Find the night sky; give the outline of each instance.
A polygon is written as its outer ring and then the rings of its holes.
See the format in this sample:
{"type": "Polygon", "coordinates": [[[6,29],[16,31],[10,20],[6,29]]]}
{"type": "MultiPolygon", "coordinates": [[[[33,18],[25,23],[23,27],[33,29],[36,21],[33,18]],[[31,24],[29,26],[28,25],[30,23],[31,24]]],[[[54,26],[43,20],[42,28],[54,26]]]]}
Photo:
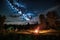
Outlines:
{"type": "MultiPolygon", "coordinates": [[[[53,10],[54,7],[54,11],[55,10],[54,6],[55,7],[60,4],[59,2],[60,2],[59,0],[18,0],[17,4],[19,1],[19,5],[18,6],[14,5],[11,1],[10,3],[15,7],[13,8],[17,8],[19,10],[13,9],[12,9],[8,2],[9,1],[11,0],[6,1],[8,0],[0,0],[0,15],[5,15],[7,19],[6,18],[6,23],[12,22],[11,23],[24,24],[28,22],[32,24],[33,23],[38,21],[39,19],[38,18],[38,14],[44,13],[45,11],[49,10],[53,10]],[[19,17],[12,17],[9,15],[17,15],[19,17]],[[27,16],[30,17],[28,18],[30,19],[26,18],[26,15],[28,15],[30,13],[31,16],[27,16]],[[22,12],[20,12],[20,8],[21,10],[22,12]],[[19,14],[20,14],[22,16],[19,16],[19,14]],[[19,13],[23,13],[21,14],[19,13]],[[35,20],[36,19],[38,20],[35,20]]],[[[56,11],[57,9],[59,13],[60,7],[56,9],[56,11]]],[[[16,0],[14,0],[14,1],[15,1],[16,0]]]]}

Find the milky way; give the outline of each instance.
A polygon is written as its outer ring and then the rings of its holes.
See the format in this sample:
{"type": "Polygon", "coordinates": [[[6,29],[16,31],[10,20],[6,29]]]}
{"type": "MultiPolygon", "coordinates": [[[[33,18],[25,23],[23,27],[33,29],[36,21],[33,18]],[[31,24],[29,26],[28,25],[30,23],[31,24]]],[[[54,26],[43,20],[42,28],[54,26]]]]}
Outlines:
{"type": "Polygon", "coordinates": [[[13,12],[14,12],[22,16],[18,16],[21,17],[26,20],[31,20],[34,16],[35,18],[35,16],[34,12],[32,12],[28,10],[26,5],[20,1],[18,0],[7,0],[8,5],[9,3],[8,7],[9,5],[13,12]]]}

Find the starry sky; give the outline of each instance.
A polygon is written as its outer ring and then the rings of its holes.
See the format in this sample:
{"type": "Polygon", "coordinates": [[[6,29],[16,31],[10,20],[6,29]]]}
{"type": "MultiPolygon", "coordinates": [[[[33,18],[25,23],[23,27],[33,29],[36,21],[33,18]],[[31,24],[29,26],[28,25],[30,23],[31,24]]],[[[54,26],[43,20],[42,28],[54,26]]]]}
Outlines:
{"type": "MultiPolygon", "coordinates": [[[[58,8],[56,6],[60,4],[59,2],[60,2],[59,0],[19,0],[20,4],[24,6],[23,9],[26,10],[24,12],[26,13],[24,14],[27,15],[27,13],[31,13],[32,15],[32,12],[35,16],[30,20],[28,20],[28,21],[22,18],[23,16],[19,16],[18,12],[17,14],[15,10],[14,12],[15,8],[14,10],[10,7],[8,2],[6,1],[8,0],[0,0],[0,15],[5,15],[7,19],[6,18],[6,23],[7,23],[11,22],[12,24],[17,22],[17,24],[21,23],[19,24],[24,24],[28,22],[32,24],[33,23],[37,22],[39,20],[38,17],[39,14],[44,13],[46,11],[55,9],[55,7],[58,8]],[[11,17],[10,16],[10,15],[14,15],[14,14],[20,17],[13,17],[15,18],[11,17]],[[27,12],[25,12],[26,11],[27,10],[27,12]],[[25,7],[25,8],[24,9],[24,7],[25,7]],[[37,19],[37,20],[36,21],[36,19],[37,19]]],[[[60,10],[59,8],[55,10],[60,10]]],[[[47,13],[45,13],[45,14],[46,14],[47,13]]],[[[26,19],[27,19],[27,18],[26,17],[26,19]]],[[[24,17],[25,17],[25,16],[24,16],[24,17]]]]}

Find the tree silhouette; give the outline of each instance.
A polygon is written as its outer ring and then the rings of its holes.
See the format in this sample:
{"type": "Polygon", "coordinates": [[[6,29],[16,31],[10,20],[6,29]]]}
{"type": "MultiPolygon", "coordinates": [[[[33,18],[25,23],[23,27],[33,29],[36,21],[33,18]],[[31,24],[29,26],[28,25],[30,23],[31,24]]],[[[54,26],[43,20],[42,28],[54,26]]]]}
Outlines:
{"type": "Polygon", "coordinates": [[[4,27],[4,23],[6,18],[5,16],[0,16],[0,28],[2,29],[4,27]]]}
{"type": "Polygon", "coordinates": [[[46,20],[45,16],[42,14],[40,14],[39,18],[40,22],[40,26],[39,24],[40,28],[45,29],[47,29],[46,20]]]}
{"type": "Polygon", "coordinates": [[[48,12],[47,15],[47,21],[50,29],[51,28],[55,28],[56,26],[56,21],[57,15],[55,11],[50,11],[52,12],[48,12]]]}

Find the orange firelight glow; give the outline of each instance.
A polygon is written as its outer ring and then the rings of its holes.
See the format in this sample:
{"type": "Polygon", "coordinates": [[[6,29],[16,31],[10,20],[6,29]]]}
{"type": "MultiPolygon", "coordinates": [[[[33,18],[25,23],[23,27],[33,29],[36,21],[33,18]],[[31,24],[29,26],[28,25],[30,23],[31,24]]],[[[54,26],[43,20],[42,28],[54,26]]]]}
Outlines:
{"type": "Polygon", "coordinates": [[[35,30],[34,33],[38,34],[39,32],[39,30],[35,30]]]}
{"type": "Polygon", "coordinates": [[[37,27],[34,31],[34,33],[38,34],[39,32],[39,27],[37,27]]]}

